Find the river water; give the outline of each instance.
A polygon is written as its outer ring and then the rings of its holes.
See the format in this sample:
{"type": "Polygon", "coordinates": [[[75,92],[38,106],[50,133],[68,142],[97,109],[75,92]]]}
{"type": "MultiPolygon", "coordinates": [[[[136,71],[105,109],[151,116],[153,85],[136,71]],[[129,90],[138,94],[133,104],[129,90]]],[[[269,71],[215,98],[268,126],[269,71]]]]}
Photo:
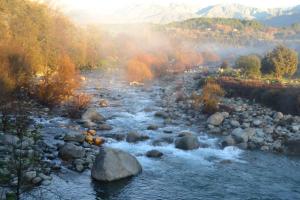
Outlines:
{"type": "MultiPolygon", "coordinates": [[[[109,99],[110,106],[106,108],[97,107],[101,113],[108,119],[107,123],[115,129],[104,133],[121,133],[125,134],[131,131],[137,131],[150,136],[150,140],[133,144],[122,141],[118,142],[111,139],[105,145],[127,151],[136,156],[143,168],[143,172],[136,177],[116,182],[105,184],[92,181],[89,170],[80,174],[64,168],[61,173],[55,175],[51,185],[44,188],[41,199],[72,199],[91,200],[95,199],[112,200],[172,200],[225,199],[300,199],[300,158],[290,157],[257,151],[244,151],[234,147],[228,147],[221,149],[218,144],[220,138],[200,132],[196,123],[188,126],[184,116],[173,123],[166,123],[161,119],[154,117],[155,112],[163,109],[161,102],[162,90],[168,90],[165,84],[155,81],[143,87],[132,87],[119,76],[101,75],[101,73],[90,73],[85,75],[88,80],[81,90],[94,95],[93,102],[96,107],[100,98],[109,99]],[[173,144],[164,144],[160,146],[153,146],[152,141],[161,137],[173,135],[185,130],[191,131],[197,134],[201,142],[208,147],[192,151],[183,151],[175,148],[173,144]],[[159,159],[147,158],[144,153],[155,148],[165,154],[159,159]],[[159,129],[155,131],[148,131],[147,126],[151,124],[159,125],[159,129]],[[165,133],[166,130],[174,133],[165,133]]],[[[45,123],[49,128],[73,122],[63,118],[55,118],[45,123]]]]}

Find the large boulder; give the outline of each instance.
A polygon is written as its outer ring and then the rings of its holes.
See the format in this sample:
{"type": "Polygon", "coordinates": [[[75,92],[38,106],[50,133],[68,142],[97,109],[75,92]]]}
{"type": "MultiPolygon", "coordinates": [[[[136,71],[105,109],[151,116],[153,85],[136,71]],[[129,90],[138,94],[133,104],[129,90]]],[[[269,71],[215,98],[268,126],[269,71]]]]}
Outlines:
{"type": "Polygon", "coordinates": [[[144,141],[149,139],[149,136],[145,135],[142,135],[138,133],[134,132],[131,132],[127,134],[126,141],[129,143],[135,143],[140,141],[144,141]]]}
{"type": "Polygon", "coordinates": [[[105,121],[105,119],[100,113],[99,114],[95,108],[89,108],[82,116],[82,121],[86,122],[90,122],[99,123],[105,121]]]}
{"type": "Polygon", "coordinates": [[[72,143],[66,143],[60,148],[59,152],[59,156],[64,160],[70,160],[79,158],[83,158],[85,155],[85,149],[83,147],[77,146],[72,143]]]}
{"type": "Polygon", "coordinates": [[[297,140],[290,140],[284,143],[284,145],[286,153],[293,155],[300,156],[300,139],[295,139],[297,140]]]}
{"type": "Polygon", "coordinates": [[[91,171],[91,174],[94,179],[98,181],[113,181],[118,180],[129,177],[139,174],[142,170],[142,168],[140,164],[135,157],[130,154],[118,149],[114,149],[106,147],[101,147],[99,153],[96,157],[94,164],[91,171]]]}
{"type": "Polygon", "coordinates": [[[218,112],[212,115],[208,118],[207,123],[211,125],[217,126],[221,125],[224,120],[224,119],[226,115],[223,113],[218,112]]]}
{"type": "Polygon", "coordinates": [[[71,142],[77,142],[81,143],[85,141],[85,135],[81,133],[72,131],[70,132],[68,132],[64,137],[64,141],[71,142]]]}
{"type": "Polygon", "coordinates": [[[176,139],[175,143],[175,147],[179,149],[185,150],[189,150],[198,149],[200,146],[200,142],[199,142],[197,137],[193,135],[187,135],[180,137],[176,139]]]}

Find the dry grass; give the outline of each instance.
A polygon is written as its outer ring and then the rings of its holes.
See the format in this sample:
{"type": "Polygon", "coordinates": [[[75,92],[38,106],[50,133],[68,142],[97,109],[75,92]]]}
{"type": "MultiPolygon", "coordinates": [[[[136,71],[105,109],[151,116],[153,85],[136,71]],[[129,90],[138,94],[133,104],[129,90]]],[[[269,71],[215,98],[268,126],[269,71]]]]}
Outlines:
{"type": "Polygon", "coordinates": [[[220,98],[224,96],[225,94],[224,90],[221,87],[221,86],[214,81],[210,80],[208,80],[204,86],[202,92],[201,96],[200,96],[199,100],[203,105],[203,111],[206,113],[210,114],[214,113],[218,111],[219,101],[220,103],[220,98]]]}

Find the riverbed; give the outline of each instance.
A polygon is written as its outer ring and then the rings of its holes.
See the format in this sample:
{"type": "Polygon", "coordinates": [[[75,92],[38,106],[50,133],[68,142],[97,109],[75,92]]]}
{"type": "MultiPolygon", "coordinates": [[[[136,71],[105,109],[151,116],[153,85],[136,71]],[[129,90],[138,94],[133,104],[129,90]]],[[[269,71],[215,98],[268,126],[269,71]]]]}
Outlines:
{"type": "MultiPolygon", "coordinates": [[[[93,96],[92,106],[97,108],[100,113],[106,117],[107,123],[114,128],[110,131],[99,131],[98,135],[113,134],[126,134],[132,130],[150,136],[149,140],[133,144],[122,141],[107,139],[106,146],[121,149],[130,153],[136,157],[143,167],[143,172],[135,177],[112,183],[99,183],[92,181],[89,169],[82,173],[78,173],[65,168],[56,174],[52,174],[53,178],[51,185],[36,189],[36,195],[41,195],[43,199],[77,199],[88,200],[92,199],[115,200],[137,200],[141,199],[162,200],[235,199],[300,199],[300,158],[257,151],[240,150],[236,147],[230,146],[223,149],[219,146],[220,140],[217,136],[210,135],[200,130],[197,122],[189,123],[184,113],[174,121],[168,122],[163,119],[155,117],[155,112],[165,110],[165,104],[161,103],[166,90],[170,89],[167,83],[160,80],[156,80],[143,86],[135,87],[131,86],[120,75],[112,74],[103,74],[99,72],[85,73],[86,81],[81,90],[93,96]],[[156,147],[152,142],[162,137],[174,136],[183,131],[188,131],[196,134],[203,147],[196,150],[186,151],[175,148],[174,144],[164,143],[156,147]],[[146,151],[157,149],[164,154],[162,158],[149,158],[145,156],[146,151]],[[99,99],[105,99],[109,100],[109,106],[103,109],[99,105],[99,99]],[[147,130],[148,125],[157,125],[159,130],[147,130]]],[[[60,131],[76,124],[76,122],[63,117],[51,116],[39,119],[45,128],[60,131]]],[[[55,143],[54,135],[43,135],[49,141],[55,143]]],[[[31,199],[27,195],[25,199],[31,199]]]]}

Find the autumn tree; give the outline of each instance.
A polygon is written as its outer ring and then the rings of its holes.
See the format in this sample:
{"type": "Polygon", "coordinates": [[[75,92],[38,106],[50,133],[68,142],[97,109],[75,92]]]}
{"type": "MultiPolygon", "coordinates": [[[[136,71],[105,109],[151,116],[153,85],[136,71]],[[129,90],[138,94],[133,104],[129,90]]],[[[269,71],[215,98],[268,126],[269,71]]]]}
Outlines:
{"type": "Polygon", "coordinates": [[[248,77],[253,78],[261,76],[261,71],[260,73],[261,65],[261,61],[259,57],[255,55],[249,55],[247,56],[241,56],[236,60],[235,65],[236,68],[241,69],[242,73],[243,74],[248,77]]]}
{"type": "Polygon", "coordinates": [[[262,60],[262,68],[261,70],[263,74],[269,74],[273,75],[277,78],[280,78],[284,76],[288,76],[290,77],[296,73],[298,65],[298,55],[295,51],[284,46],[281,45],[277,47],[272,51],[266,54],[264,58],[262,60]]]}

